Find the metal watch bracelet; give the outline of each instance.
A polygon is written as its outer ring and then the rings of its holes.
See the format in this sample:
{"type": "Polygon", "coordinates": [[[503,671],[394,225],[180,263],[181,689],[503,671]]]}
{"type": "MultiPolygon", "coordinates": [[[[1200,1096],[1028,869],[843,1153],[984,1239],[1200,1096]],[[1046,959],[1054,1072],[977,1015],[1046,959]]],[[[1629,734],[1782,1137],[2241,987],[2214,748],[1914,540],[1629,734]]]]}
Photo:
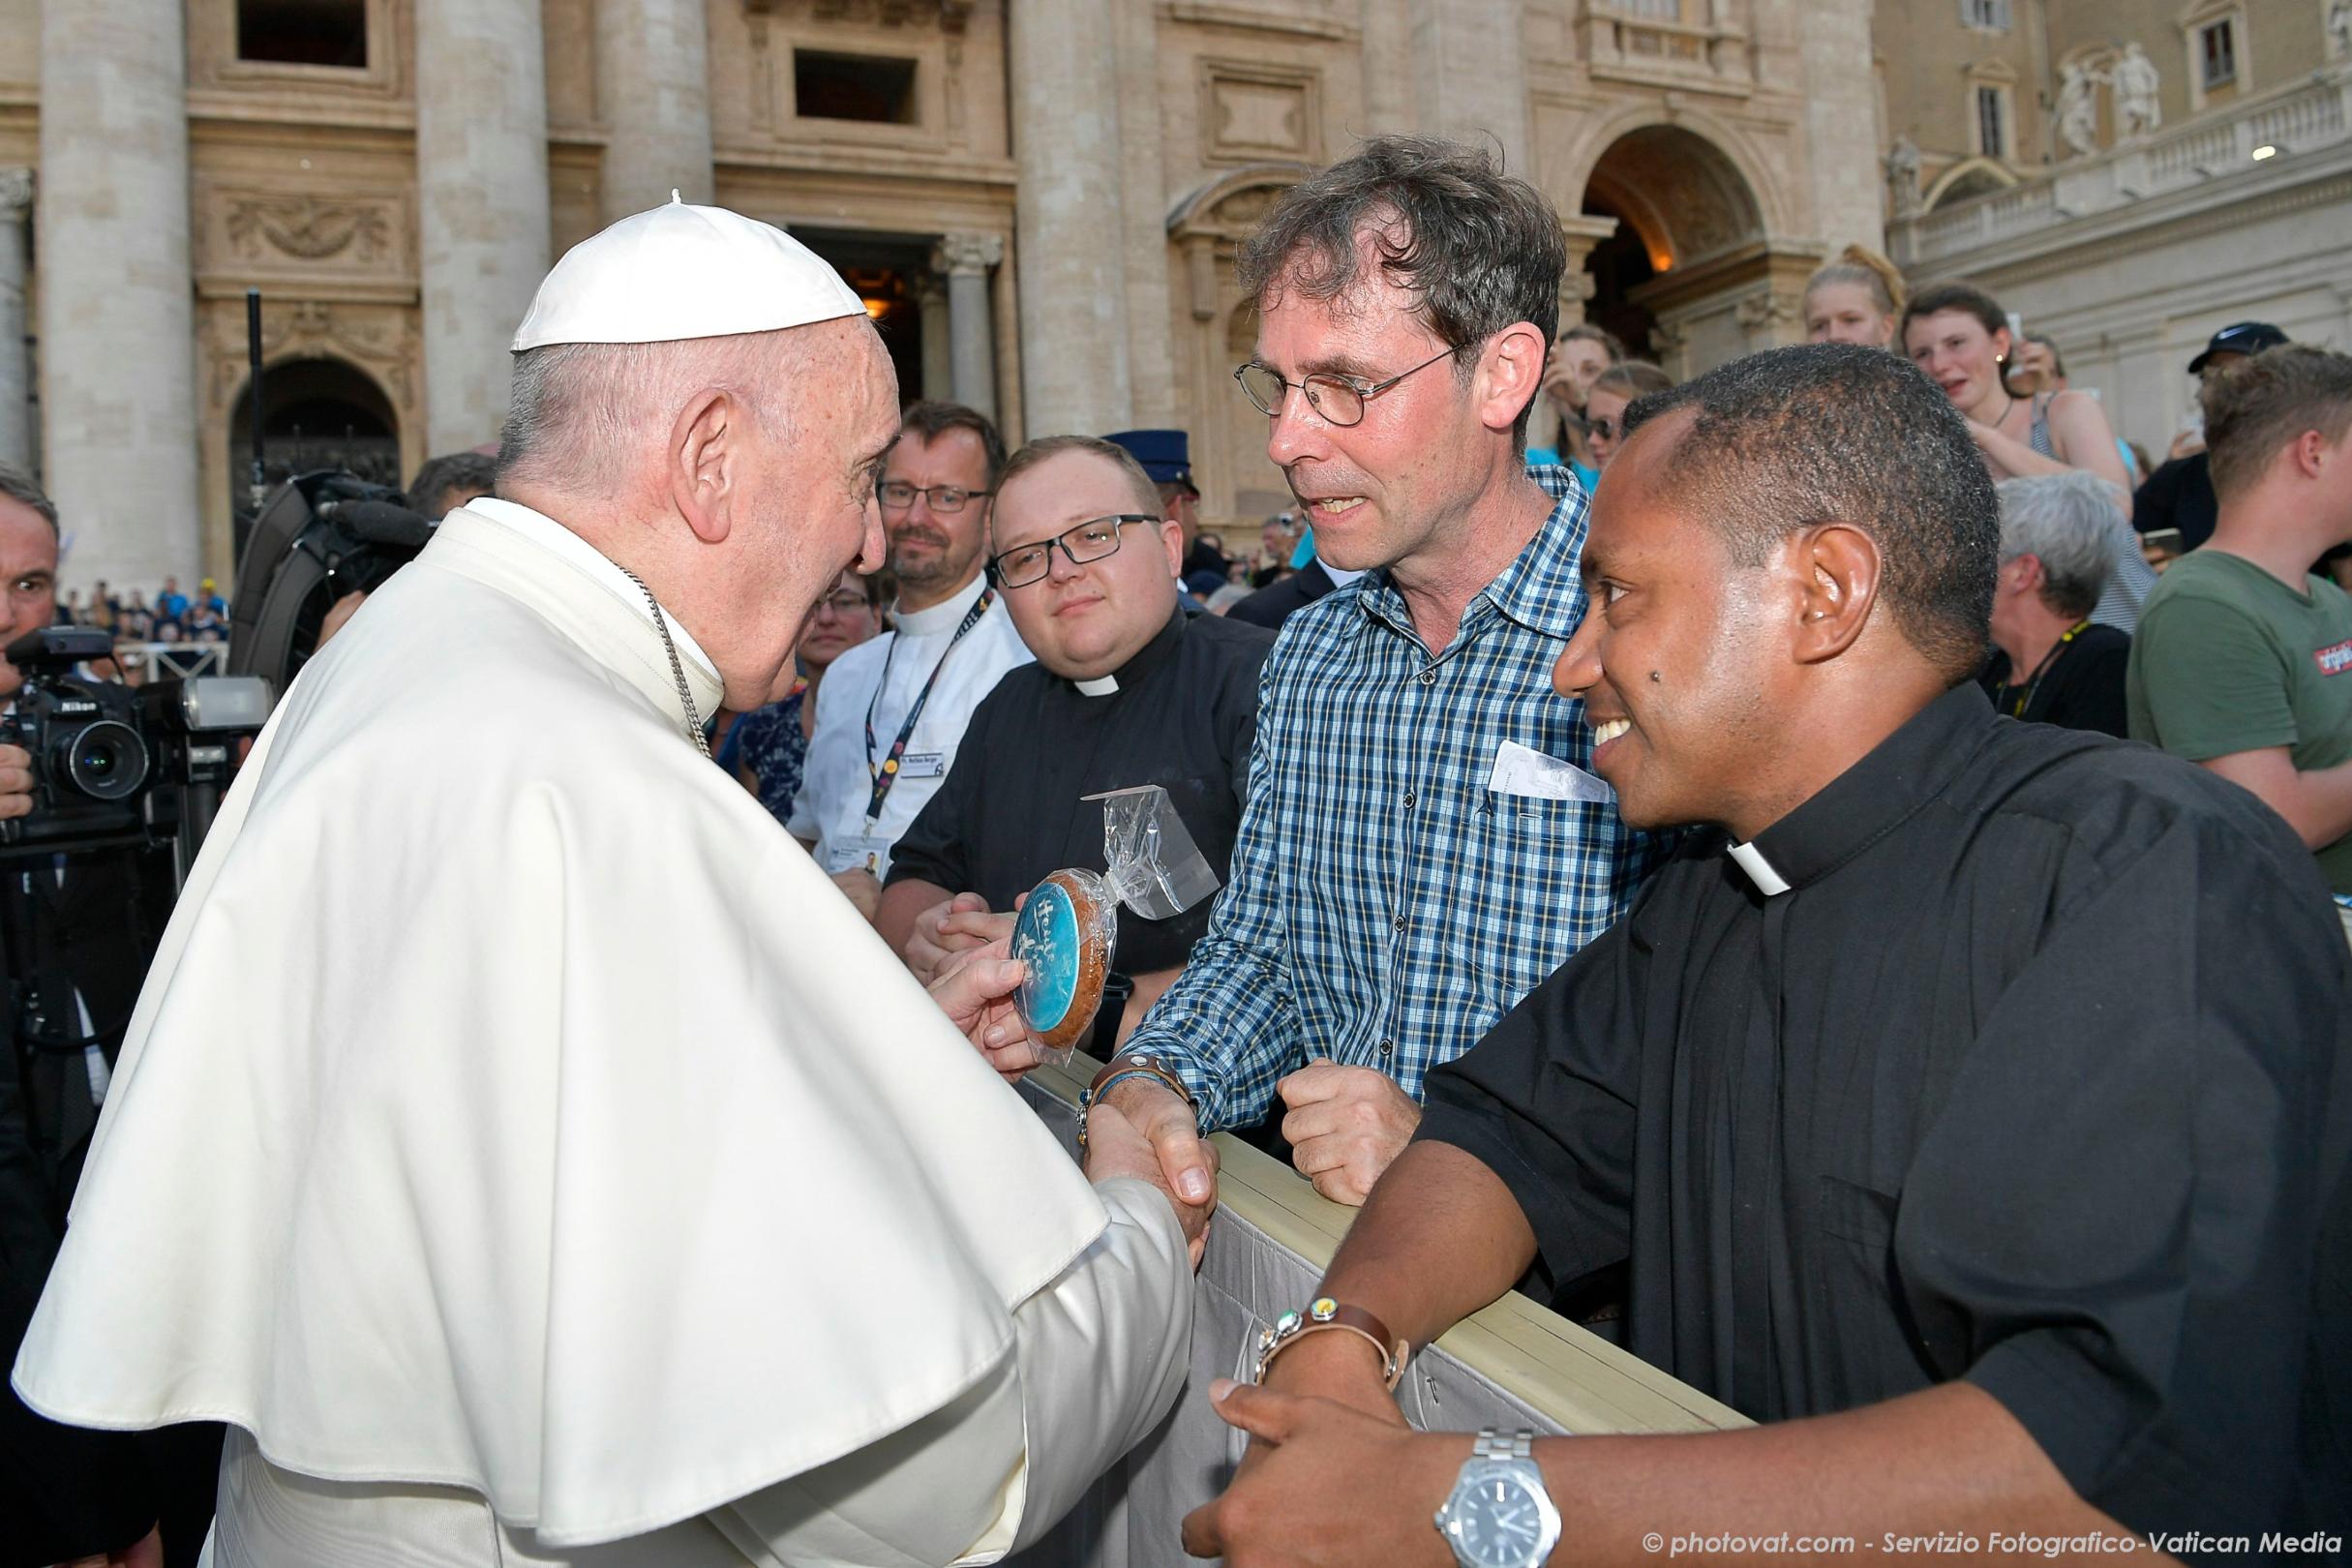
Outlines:
{"type": "Polygon", "coordinates": [[[1179,1096],[1197,1117],[1197,1104],[1189,1089],[1177,1075],[1156,1059],[1145,1055],[1114,1056],[1099,1072],[1080,1097],[1077,1134],[1078,1147],[1083,1151],[1087,1146],[1087,1121],[1092,1108],[1111,1087],[1129,1078],[1148,1078],[1166,1087],[1179,1096]]]}

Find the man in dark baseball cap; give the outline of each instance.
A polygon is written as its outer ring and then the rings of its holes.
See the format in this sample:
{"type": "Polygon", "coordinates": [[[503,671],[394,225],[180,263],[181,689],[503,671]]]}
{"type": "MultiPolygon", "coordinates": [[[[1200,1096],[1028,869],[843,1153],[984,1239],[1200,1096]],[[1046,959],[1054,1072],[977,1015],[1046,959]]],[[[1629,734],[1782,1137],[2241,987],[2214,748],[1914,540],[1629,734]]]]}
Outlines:
{"type": "MultiPolygon", "coordinates": [[[[2179,556],[2201,546],[2212,536],[2216,521],[2217,503],[2208,471],[2206,452],[2200,437],[2190,449],[2176,441],[2171,458],[2151,473],[2133,498],[2132,527],[2144,539],[2153,534],[2160,536],[2156,554],[2179,556]],[[2177,543],[2165,536],[2177,532],[2177,543]]],[[[2221,328],[2187,367],[2191,375],[2208,377],[2233,363],[2290,341],[2278,327],[2267,322],[2244,321],[2221,328]]]]}
{"type": "Polygon", "coordinates": [[[2191,375],[2202,375],[2209,367],[2217,369],[2236,360],[2289,342],[2287,336],[2277,327],[2268,322],[2246,321],[2227,326],[2215,334],[2204,350],[2189,363],[2188,370],[2191,375]]]}

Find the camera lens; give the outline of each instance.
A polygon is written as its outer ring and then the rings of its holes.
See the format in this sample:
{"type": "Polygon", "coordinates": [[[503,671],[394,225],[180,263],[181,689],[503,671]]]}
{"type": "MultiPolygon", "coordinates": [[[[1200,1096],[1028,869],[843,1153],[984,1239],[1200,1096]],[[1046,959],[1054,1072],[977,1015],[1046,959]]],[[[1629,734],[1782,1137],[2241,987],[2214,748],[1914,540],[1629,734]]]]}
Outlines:
{"type": "Polygon", "coordinates": [[[73,787],[93,800],[111,801],[123,799],[136,792],[147,779],[149,758],[142,739],[134,728],[117,720],[98,720],[59,739],[58,749],[65,763],[64,773],[73,787]]]}

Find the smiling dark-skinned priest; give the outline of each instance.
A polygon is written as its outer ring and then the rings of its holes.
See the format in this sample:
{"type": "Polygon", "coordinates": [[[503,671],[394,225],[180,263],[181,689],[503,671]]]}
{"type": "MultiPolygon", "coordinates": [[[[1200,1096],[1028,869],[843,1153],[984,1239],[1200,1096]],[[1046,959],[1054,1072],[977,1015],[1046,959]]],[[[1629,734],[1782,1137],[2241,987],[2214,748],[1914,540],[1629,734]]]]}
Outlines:
{"type": "Polygon", "coordinates": [[[1702,825],[1634,907],[1459,1059],[1432,1073],[1417,1137],[1374,1189],[1304,1318],[1364,1332],[1282,1335],[1252,1385],[1217,1385],[1221,1413],[1256,1438],[1228,1492],[1186,1521],[1186,1548],[1231,1564],[1654,1563],[1673,1545],[1714,1561],[1842,1552],[2240,1562],[2342,1553],[2352,1523],[2352,1202],[2351,959],[2309,853],[2254,797],[2145,746],[1999,718],[1967,678],[1983,651],[1999,538],[1996,499],[1965,428],[1924,376],[1883,351],[1819,344],[1756,355],[1634,406],[1627,441],[1599,487],[1583,565],[1593,607],[1553,676],[1596,726],[1594,764],[1635,828],[1702,825]],[[1382,1381],[1392,1336],[1420,1346],[1526,1276],[1560,1293],[1623,1266],[1626,1347],[1761,1423],[1712,1434],[1540,1439],[1411,1432],[1382,1381]]]}

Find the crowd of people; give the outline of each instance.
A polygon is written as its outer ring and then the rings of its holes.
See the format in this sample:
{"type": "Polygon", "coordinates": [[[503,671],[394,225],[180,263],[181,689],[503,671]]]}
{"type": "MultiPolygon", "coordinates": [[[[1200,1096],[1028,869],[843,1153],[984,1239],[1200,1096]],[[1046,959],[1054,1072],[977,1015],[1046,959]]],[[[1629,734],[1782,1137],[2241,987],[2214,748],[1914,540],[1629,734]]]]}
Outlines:
{"type": "Polygon", "coordinates": [[[1252,1139],[1359,1217],[1315,1296],[1267,1331],[1248,1385],[1215,1395],[1250,1455],[1185,1526],[1184,1550],[1254,1562],[1639,1560],[1643,1534],[2026,1532],[2095,1555],[2135,1541],[2191,1562],[2246,1531],[2336,1543],[2352,1523],[2352,607],[2326,559],[2352,539],[2352,357],[2246,322],[2199,354],[2203,445],[2153,470],[1991,295],[1849,250],[1811,280],[1803,344],[1674,380],[1599,327],[1557,322],[1565,242],[1546,198],[1474,148],[1383,136],[1283,193],[1236,257],[1260,327],[1238,380],[1298,501],[1240,562],[1201,527],[1183,432],[1041,433],[1014,451],[976,408],[898,399],[859,302],[781,232],[681,202],[621,223],[559,261],[522,328],[506,440],[417,561],[338,624],[286,698],[158,965],[15,1385],[45,1418],[116,1428],[223,1418],[222,1560],[281,1563],[342,1530],[482,1563],[634,1542],[644,1561],[954,1561],[1029,1542],[1175,1400],[1222,1130],[1252,1139]],[[1082,1183],[997,1084],[1039,1064],[1008,942],[1022,896],[1061,868],[1107,869],[1101,795],[1160,786],[1221,890],[1163,920],[1123,918],[1093,1033],[1082,1183]],[[1666,1439],[1413,1432],[1392,1397],[1409,1351],[1515,1286],[1758,1421],[1756,1429],[1666,1439]],[[126,1294],[179,1307],[134,1320],[97,1308],[126,1294]]]}

